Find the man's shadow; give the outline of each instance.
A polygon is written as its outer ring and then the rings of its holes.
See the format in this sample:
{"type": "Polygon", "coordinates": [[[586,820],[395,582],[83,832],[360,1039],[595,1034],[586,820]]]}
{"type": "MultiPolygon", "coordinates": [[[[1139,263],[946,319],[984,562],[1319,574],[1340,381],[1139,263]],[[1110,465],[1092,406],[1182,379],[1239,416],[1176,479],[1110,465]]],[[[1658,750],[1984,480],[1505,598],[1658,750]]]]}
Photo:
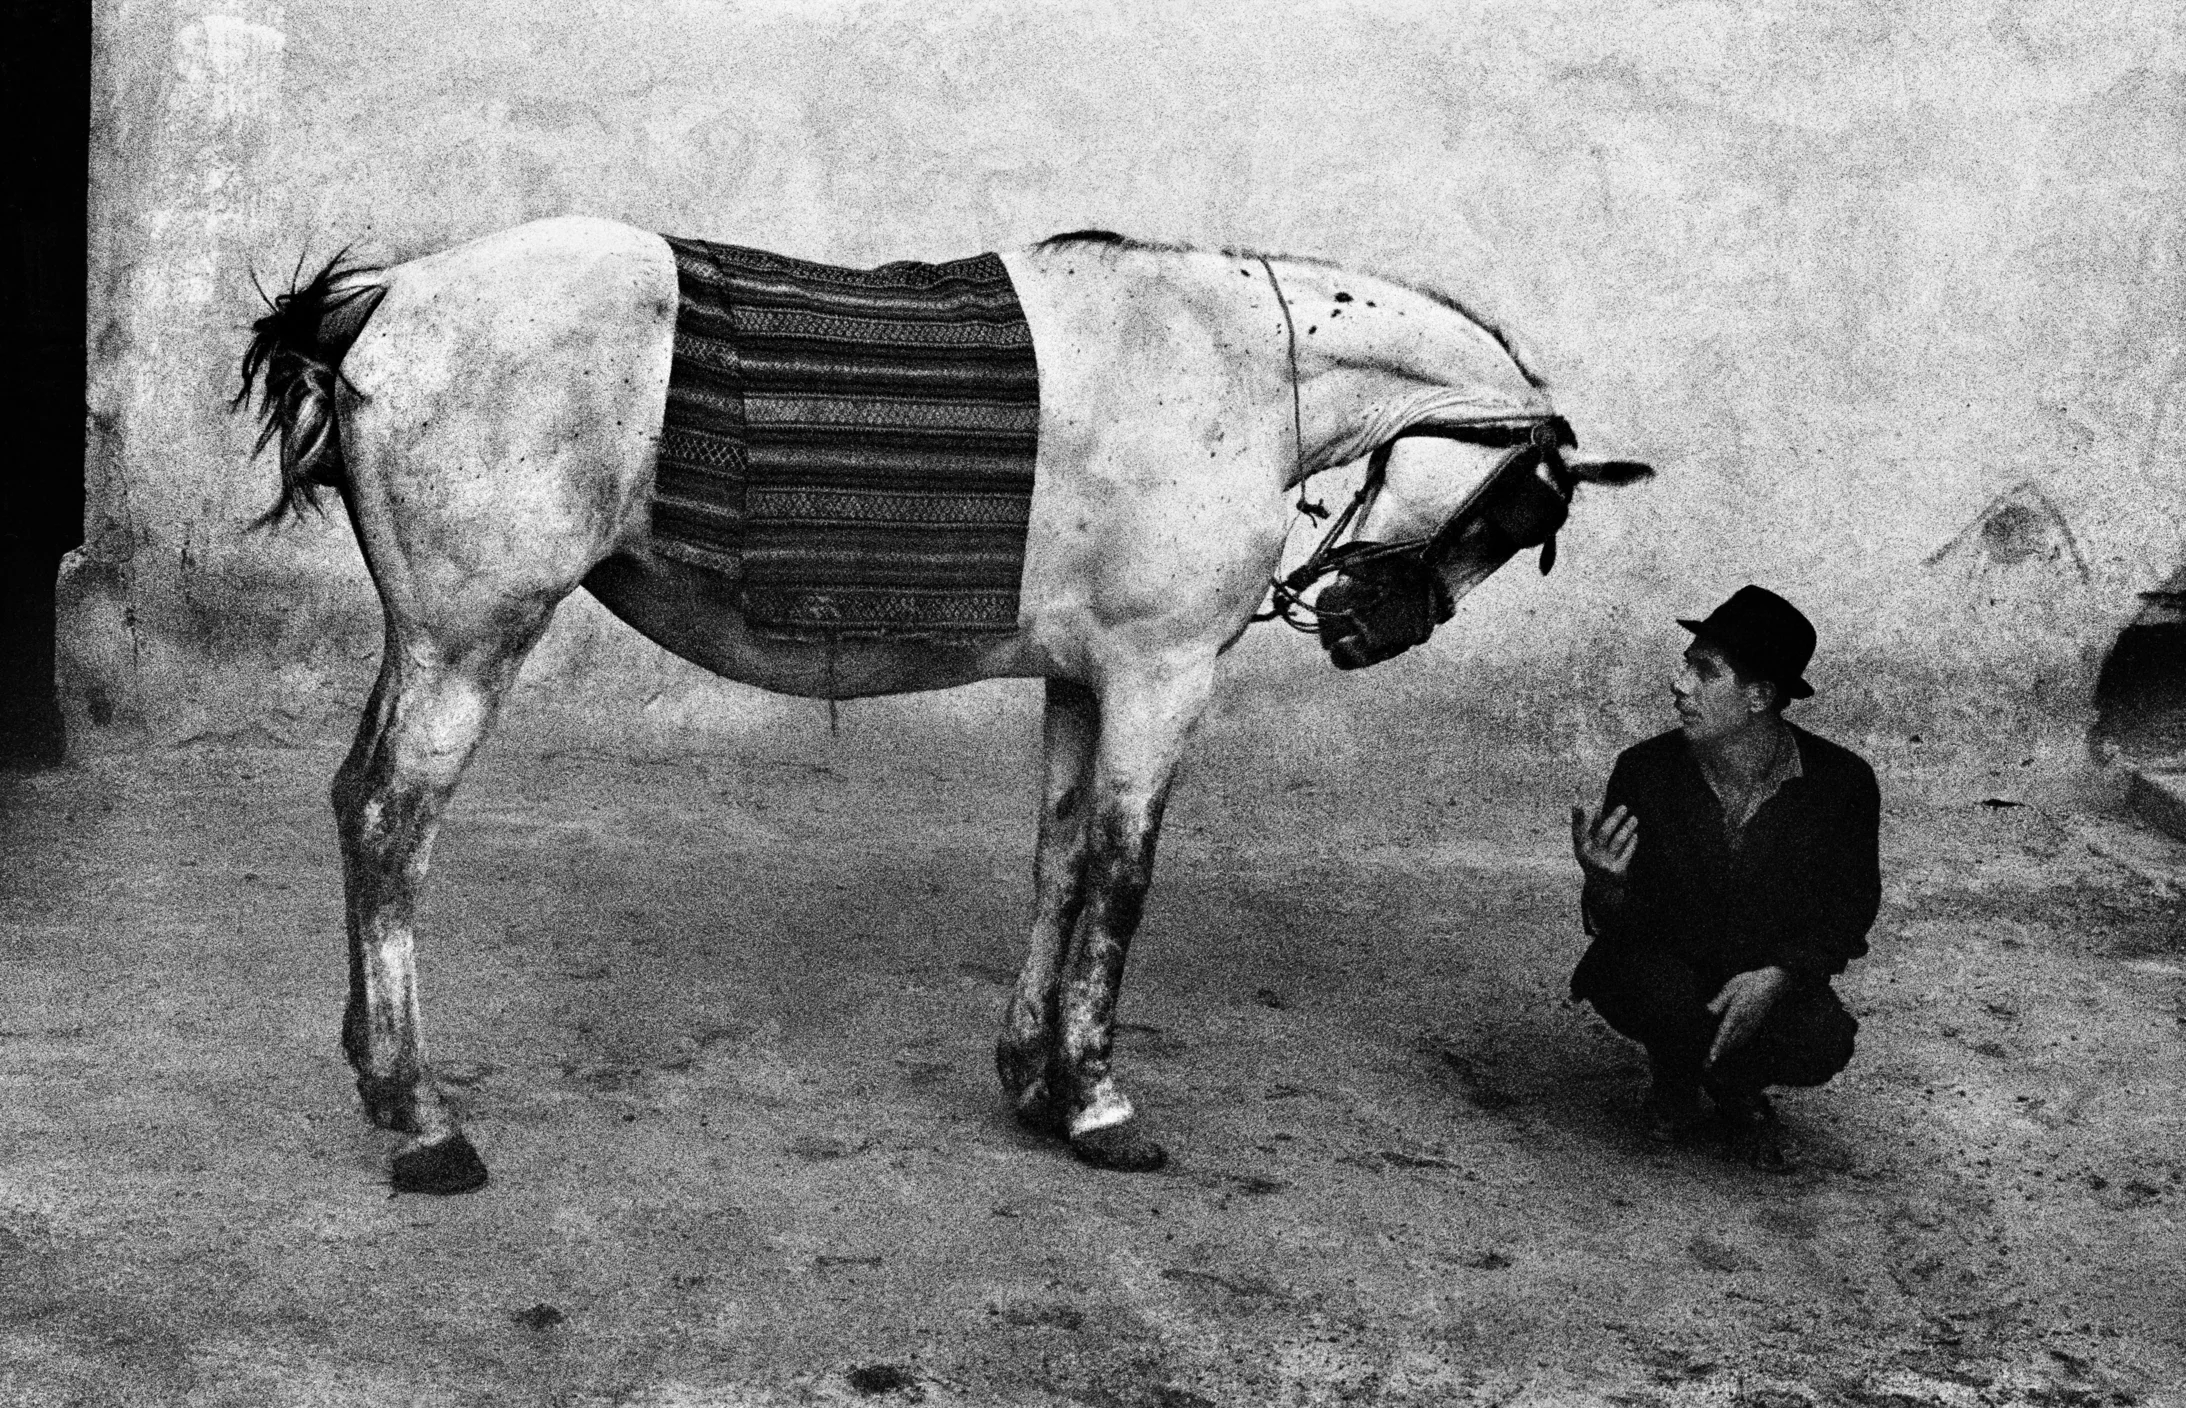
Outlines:
{"type": "MultiPolygon", "coordinates": [[[[1542,1147],[1543,1156],[1594,1169],[1605,1182],[1617,1182],[1636,1163],[1716,1168],[1729,1175],[1752,1174],[1726,1157],[1712,1129],[1667,1144],[1652,1138],[1641,1105],[1650,1080],[1644,1049],[1613,1032],[1587,1004],[1564,997],[1559,983],[1553,1000],[1483,1004],[1472,1019],[1425,1034],[1420,1044],[1425,1072],[1475,1119],[1499,1122],[1542,1147]]],[[[1846,1124],[1871,1124],[1879,1111],[1852,1108],[1856,1095],[1827,1087],[1814,1091],[1771,1091],[1799,1152],[1799,1170],[1791,1180],[1804,1183],[1862,1168],[1861,1140],[1848,1137],[1846,1124]]]]}

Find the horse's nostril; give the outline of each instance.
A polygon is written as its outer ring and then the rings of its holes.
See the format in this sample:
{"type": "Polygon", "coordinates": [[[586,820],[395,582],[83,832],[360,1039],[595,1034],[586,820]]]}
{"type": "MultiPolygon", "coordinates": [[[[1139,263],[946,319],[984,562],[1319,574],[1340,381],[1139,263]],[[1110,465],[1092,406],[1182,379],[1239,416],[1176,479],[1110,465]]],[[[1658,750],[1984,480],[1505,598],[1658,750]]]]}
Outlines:
{"type": "Polygon", "coordinates": [[[1328,644],[1328,652],[1332,663],[1340,670],[1356,669],[1374,663],[1362,640],[1355,635],[1336,639],[1328,644]]]}

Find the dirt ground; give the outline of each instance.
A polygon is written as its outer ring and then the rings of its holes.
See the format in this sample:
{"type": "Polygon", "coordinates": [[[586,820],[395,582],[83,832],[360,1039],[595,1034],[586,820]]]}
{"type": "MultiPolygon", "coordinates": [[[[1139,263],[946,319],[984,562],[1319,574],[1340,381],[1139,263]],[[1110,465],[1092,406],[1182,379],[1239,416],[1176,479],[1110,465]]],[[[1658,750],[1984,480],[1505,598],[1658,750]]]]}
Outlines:
{"type": "Polygon", "coordinates": [[[1007,1120],[990,1047],[1027,906],[1030,729],[956,758],[909,754],[850,715],[843,737],[699,751],[497,741],[470,778],[441,841],[423,939],[427,1031],[494,1177],[483,1193],[444,1201],[389,1193],[389,1137],[364,1125],[335,1039],[344,975],[324,749],[187,745],[7,781],[0,903],[0,1402],[25,1405],[966,1404],[1172,1408],[1272,1404],[2186,1405],[2186,944],[2179,929],[2186,851],[2117,817],[1894,795],[1886,776],[1886,911],[1843,990],[1863,1024],[1861,1054],[1836,1084],[1782,1102],[1809,1164],[1777,1177],[1646,1142],[1630,1114],[1643,1080],[1632,1051],[1563,997],[1579,936],[1562,809],[1575,779],[1339,778],[1210,744],[1180,788],[1125,1001],[1121,1069],[1174,1161],[1153,1177],[1093,1173],[1007,1120]]]}

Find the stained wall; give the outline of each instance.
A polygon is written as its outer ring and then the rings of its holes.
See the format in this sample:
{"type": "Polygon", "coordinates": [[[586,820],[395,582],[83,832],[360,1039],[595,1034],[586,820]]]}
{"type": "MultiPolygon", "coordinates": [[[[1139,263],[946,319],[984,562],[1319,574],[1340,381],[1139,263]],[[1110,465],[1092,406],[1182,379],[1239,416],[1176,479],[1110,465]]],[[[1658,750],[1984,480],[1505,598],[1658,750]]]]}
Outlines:
{"type": "MultiPolygon", "coordinates": [[[[1581,503],[1550,578],[1514,565],[1475,595],[1430,647],[1361,676],[1336,676],[1308,643],[1263,626],[1235,654],[1216,728],[1287,724],[1331,746],[1595,758],[1662,723],[1662,677],[1683,636],[1674,625],[1750,579],[1799,601],[1823,634],[1808,720],[1910,770],[1935,757],[2063,775],[2084,766],[2093,681],[2112,640],[2181,560],[2181,212],[2186,209],[2186,23],[2169,3],[1240,3],[867,4],[604,0],[583,4],[102,0],[97,9],[88,540],[63,573],[63,687],[87,745],[219,735],[309,737],[346,727],[378,654],[378,606],[340,518],[250,534],[275,481],[228,402],[257,293],[342,249],[392,261],[542,215],[581,212],[839,262],[951,257],[1081,227],[1323,255],[1454,289],[1513,328],[1589,446],[1652,459],[1655,485],[1581,503]]],[[[810,727],[818,709],[710,680],[668,659],[580,598],[528,667],[522,709],[582,708],[596,729],[810,727]]],[[[1035,692],[1013,683],[848,710],[852,725],[1025,723],[1035,692]]]]}

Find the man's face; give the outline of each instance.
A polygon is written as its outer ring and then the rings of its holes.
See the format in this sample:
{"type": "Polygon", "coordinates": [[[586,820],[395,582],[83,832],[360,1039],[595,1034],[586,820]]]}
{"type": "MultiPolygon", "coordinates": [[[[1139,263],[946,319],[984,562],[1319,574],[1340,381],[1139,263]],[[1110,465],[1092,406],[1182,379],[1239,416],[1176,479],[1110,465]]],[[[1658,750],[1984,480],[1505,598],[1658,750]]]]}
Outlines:
{"type": "Polygon", "coordinates": [[[1726,736],[1745,725],[1753,715],[1753,693],[1739,681],[1732,665],[1718,648],[1697,638],[1686,651],[1671,683],[1674,702],[1684,733],[1692,742],[1706,742],[1726,736]]]}

